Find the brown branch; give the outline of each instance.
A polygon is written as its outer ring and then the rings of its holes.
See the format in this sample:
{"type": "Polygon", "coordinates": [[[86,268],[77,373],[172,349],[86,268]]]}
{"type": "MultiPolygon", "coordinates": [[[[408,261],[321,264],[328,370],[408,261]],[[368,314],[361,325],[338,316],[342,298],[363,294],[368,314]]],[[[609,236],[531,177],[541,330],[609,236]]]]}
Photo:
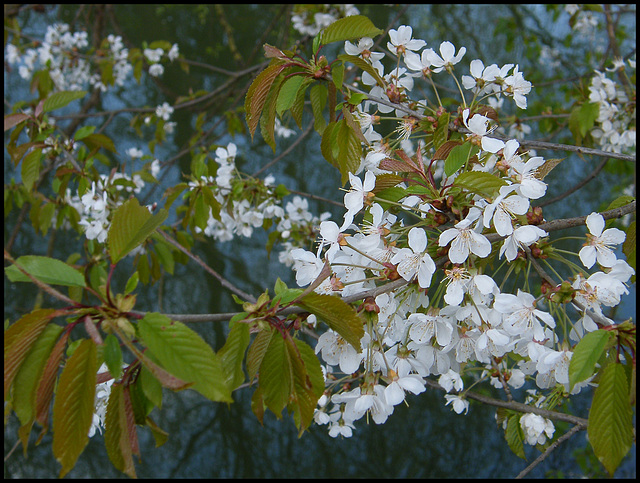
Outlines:
{"type": "MultiPolygon", "coordinates": [[[[381,294],[390,292],[403,287],[409,283],[402,278],[363,292],[341,298],[346,303],[350,303],[370,297],[374,298],[381,294]]],[[[164,314],[173,319],[184,322],[216,322],[228,320],[239,313],[228,313],[226,314],[164,314]]],[[[587,216],[556,220],[538,225],[542,229],[549,232],[577,226],[584,225],[587,216]]],[[[635,211],[636,202],[634,201],[622,207],[606,211],[600,214],[606,219],[618,218],[635,211]]],[[[278,313],[281,315],[286,315],[305,312],[299,307],[290,307],[278,313]]],[[[441,269],[449,259],[445,256],[435,261],[436,269],[441,269]]],[[[498,241],[504,238],[496,233],[485,235],[490,242],[498,241]]]]}
{"type": "MultiPolygon", "coordinates": [[[[629,155],[618,153],[604,151],[592,148],[540,141],[532,140],[519,140],[520,146],[534,149],[549,150],[555,150],[575,152],[580,154],[619,159],[632,162],[636,162],[636,157],[629,155]]],[[[369,100],[397,109],[421,120],[426,117],[424,114],[401,105],[393,103],[384,99],[373,96],[366,92],[349,84],[348,88],[358,93],[366,95],[369,100]]],[[[450,125],[450,129],[463,133],[471,133],[466,128],[457,126],[450,125]]],[[[493,138],[500,139],[505,141],[512,138],[492,133],[493,138]]]]}
{"type": "Polygon", "coordinates": [[[305,131],[300,134],[296,140],[285,150],[281,154],[252,174],[252,177],[257,177],[261,173],[276,163],[287,155],[303,140],[310,134],[314,125],[314,122],[310,122],[305,131]]]}
{"type": "MultiPolygon", "coordinates": [[[[539,415],[548,419],[568,422],[579,426],[584,430],[587,426],[588,420],[577,416],[536,407],[514,401],[505,401],[469,391],[451,391],[451,394],[460,395],[468,399],[472,399],[491,406],[499,407],[523,413],[531,413],[539,415]]],[[[426,385],[434,389],[445,391],[445,389],[436,382],[425,378],[426,385]]]]}
{"type": "Polygon", "coordinates": [[[573,436],[577,432],[585,429],[586,428],[580,425],[576,425],[554,442],[535,460],[521,472],[517,475],[515,479],[522,479],[526,475],[534,468],[551,454],[561,443],[573,436]]]}
{"type": "Polygon", "coordinates": [[[254,303],[256,300],[253,296],[240,289],[227,280],[209,266],[197,256],[192,253],[170,236],[158,228],[156,232],[160,234],[165,240],[192,259],[208,273],[218,280],[222,286],[246,300],[254,303]]]}

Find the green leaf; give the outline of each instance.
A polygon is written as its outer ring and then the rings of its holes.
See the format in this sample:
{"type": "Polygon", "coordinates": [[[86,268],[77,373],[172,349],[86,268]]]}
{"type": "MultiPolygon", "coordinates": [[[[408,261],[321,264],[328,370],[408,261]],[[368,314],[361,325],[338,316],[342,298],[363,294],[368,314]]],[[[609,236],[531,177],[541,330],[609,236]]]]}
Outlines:
{"type": "Polygon", "coordinates": [[[284,81],[277,97],[276,107],[276,111],[279,116],[281,116],[283,112],[292,107],[304,79],[302,75],[295,75],[284,81]]]}
{"type": "Polygon", "coordinates": [[[337,148],[335,141],[339,127],[338,123],[332,122],[323,127],[321,134],[322,137],[321,142],[321,152],[324,158],[337,169],[339,167],[339,163],[336,157],[338,153],[333,151],[337,148]]]}
{"type": "Polygon", "coordinates": [[[214,401],[232,402],[230,391],[226,383],[226,378],[221,361],[210,346],[195,332],[182,323],[170,319],[162,314],[149,313],[137,323],[141,341],[146,345],[149,351],[167,371],[182,380],[194,383],[193,388],[204,396],[214,401]]]}
{"type": "Polygon", "coordinates": [[[332,68],[331,73],[332,71],[332,79],[335,86],[337,90],[341,90],[343,82],[344,76],[344,63],[335,63],[332,68]]]}
{"type": "Polygon", "coordinates": [[[341,54],[336,57],[343,62],[348,62],[354,65],[360,69],[368,73],[375,79],[378,86],[383,87],[385,86],[385,82],[378,72],[371,64],[360,57],[346,54],[341,54]]]}
{"type": "MultiPolygon", "coordinates": [[[[623,242],[622,250],[625,255],[627,259],[627,263],[635,270],[636,266],[636,222],[632,221],[629,225],[626,232],[626,238],[624,244],[623,242]]],[[[632,279],[631,282],[632,284],[634,279],[632,279]]]]}
{"type": "Polygon", "coordinates": [[[27,191],[31,191],[36,181],[38,180],[40,171],[42,154],[42,148],[36,148],[23,158],[21,170],[22,181],[27,191]]]}
{"type": "Polygon", "coordinates": [[[364,336],[363,322],[352,307],[336,296],[320,294],[313,292],[306,295],[297,305],[321,318],[329,327],[335,331],[357,350],[357,353],[361,351],[360,339],[364,336]]]}
{"type": "Polygon", "coordinates": [[[337,132],[337,145],[339,150],[338,161],[338,166],[342,176],[341,183],[344,185],[349,178],[349,173],[355,173],[360,165],[362,154],[362,149],[361,142],[358,135],[350,125],[344,119],[338,122],[339,126],[337,132]]]}
{"type": "Polygon", "coordinates": [[[578,113],[578,123],[581,135],[584,137],[594,126],[599,114],[599,103],[593,103],[589,102],[581,105],[578,113]]]}
{"type": "MultiPolygon", "coordinates": [[[[313,353],[312,349],[302,341],[295,340],[288,336],[285,341],[285,345],[290,363],[293,377],[292,392],[289,398],[288,407],[293,410],[294,416],[294,420],[299,431],[299,437],[307,429],[313,420],[313,416],[319,397],[315,393],[315,389],[311,381],[305,361],[301,354],[303,350],[308,355],[309,349],[313,353]]],[[[318,358],[314,355],[313,357],[319,366],[318,358]]],[[[306,360],[312,361],[307,357],[306,360]]]]}
{"type": "Polygon", "coordinates": [[[524,451],[524,437],[520,422],[521,414],[515,414],[508,417],[507,427],[505,431],[505,437],[510,448],[515,455],[526,460],[526,457],[524,451]]]}
{"type": "Polygon", "coordinates": [[[112,263],[116,263],[132,250],[145,241],[166,218],[168,214],[165,209],[161,209],[153,216],[146,207],[140,205],[136,198],[131,198],[117,209],[113,216],[113,220],[109,229],[108,238],[109,251],[111,256],[112,263]]]}
{"type": "Polygon", "coordinates": [[[284,344],[284,340],[278,331],[274,331],[273,336],[265,353],[260,366],[258,378],[259,384],[262,391],[264,402],[269,409],[280,419],[282,411],[288,402],[293,384],[293,376],[290,358],[284,344]]]}
{"type": "Polygon", "coordinates": [[[130,438],[129,424],[128,424],[124,398],[124,389],[122,385],[117,383],[112,385],[107,407],[105,422],[105,434],[104,438],[108,456],[115,468],[133,478],[136,477],[130,438]]]}
{"type": "Polygon", "coordinates": [[[104,134],[98,133],[93,133],[82,138],[82,142],[92,151],[96,151],[100,148],[102,148],[117,154],[117,151],[114,144],[112,139],[104,134]]]}
{"type": "Polygon", "coordinates": [[[274,331],[270,329],[266,329],[259,332],[251,345],[247,354],[246,364],[248,373],[249,381],[252,382],[259,370],[266,352],[270,344],[274,331]]]}
{"type": "MultiPolygon", "coordinates": [[[[86,287],[84,276],[71,266],[59,260],[43,256],[29,255],[18,257],[16,263],[35,278],[47,284],[69,286],[86,287]]],[[[30,278],[24,274],[13,265],[4,269],[8,279],[12,282],[32,282],[30,278]]]]}
{"type": "Polygon", "coordinates": [[[496,192],[503,186],[507,184],[505,180],[489,173],[478,171],[472,171],[468,172],[465,172],[456,177],[453,184],[464,188],[473,193],[489,197],[493,197],[496,192]]]}
{"type": "Polygon", "coordinates": [[[112,333],[108,334],[104,342],[103,358],[111,375],[117,380],[119,379],[122,373],[122,369],[123,357],[119,342],[116,336],[112,333]]]}
{"type": "Polygon", "coordinates": [[[629,451],[633,443],[632,409],[629,404],[628,383],[624,367],[618,363],[612,363],[604,369],[598,385],[595,391],[592,404],[590,409],[587,429],[589,440],[595,454],[612,477],[620,463],[629,451]]]}
{"type": "Polygon", "coordinates": [[[323,135],[327,123],[323,115],[323,111],[326,105],[328,94],[327,87],[319,83],[312,86],[310,93],[310,98],[312,110],[314,117],[314,128],[319,134],[323,135]]]}
{"type": "Polygon", "coordinates": [[[445,175],[448,177],[457,172],[460,168],[464,166],[471,157],[478,152],[478,148],[470,143],[466,142],[454,147],[446,158],[444,168],[445,175]]]}
{"type": "Polygon", "coordinates": [[[81,140],[92,134],[95,130],[97,126],[87,125],[77,130],[74,134],[74,139],[77,141],[81,140]]]}
{"type": "Polygon", "coordinates": [[[448,112],[444,112],[438,119],[437,126],[434,132],[433,137],[433,145],[436,150],[445,143],[448,139],[448,131],[450,118],[450,114],[448,112]]]}
{"type": "Polygon", "coordinates": [[[231,329],[224,345],[218,353],[226,376],[226,384],[232,390],[236,388],[245,381],[245,375],[242,368],[242,364],[246,350],[249,345],[250,340],[249,325],[245,323],[230,323],[231,329]]]}
{"type": "Polygon", "coordinates": [[[569,366],[569,382],[571,390],[575,384],[584,380],[593,375],[596,363],[602,355],[611,336],[611,332],[603,330],[596,330],[585,335],[575,347],[569,366]]]}
{"type": "Polygon", "coordinates": [[[384,32],[379,29],[366,17],[362,15],[353,15],[338,20],[327,27],[319,34],[321,39],[320,43],[324,45],[334,42],[338,42],[357,39],[364,37],[374,37],[384,32]]]}
{"type": "Polygon", "coordinates": [[[297,95],[290,109],[291,114],[298,127],[301,128],[302,126],[302,119],[304,108],[304,103],[306,91],[313,81],[311,78],[305,77],[299,89],[298,90],[297,95]]]}
{"type": "Polygon", "coordinates": [[[97,356],[96,346],[92,340],[86,338],[78,345],[73,354],[67,361],[60,377],[57,388],[53,411],[53,454],[62,466],[59,477],[61,478],[73,468],[78,458],[83,451],[89,439],[88,435],[93,417],[96,386],[97,356]]]}
{"type": "Polygon", "coordinates": [[[79,99],[83,98],[87,93],[87,91],[62,91],[53,94],[47,98],[44,102],[43,107],[43,112],[49,112],[66,106],[73,101],[79,99]]]}
{"type": "Polygon", "coordinates": [[[158,380],[146,367],[142,367],[140,372],[139,379],[143,392],[147,399],[156,407],[160,408],[162,405],[162,385],[158,380]]]}

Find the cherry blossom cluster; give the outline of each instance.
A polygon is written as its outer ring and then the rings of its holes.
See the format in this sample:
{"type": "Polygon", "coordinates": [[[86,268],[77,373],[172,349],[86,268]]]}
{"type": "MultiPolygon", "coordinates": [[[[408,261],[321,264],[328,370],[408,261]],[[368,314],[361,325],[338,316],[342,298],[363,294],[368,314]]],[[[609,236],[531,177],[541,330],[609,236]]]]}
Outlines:
{"type": "MultiPolygon", "coordinates": [[[[132,194],[139,194],[145,185],[140,174],[134,173],[132,177],[119,172],[114,172],[109,176],[100,174],[97,181],[92,182],[91,187],[84,193],[72,194],[68,188],[63,202],[76,210],[80,218],[79,225],[84,226],[84,234],[88,240],[95,240],[100,243],[104,243],[107,238],[111,220],[111,214],[132,194]]],[[[156,176],[160,168],[158,160],[154,160],[150,166],[150,172],[152,176],[156,176]]],[[[132,148],[128,152],[138,158],[137,148],[132,148]]]]}
{"type": "Polygon", "coordinates": [[[317,4],[315,5],[297,5],[293,10],[291,19],[294,29],[303,35],[315,36],[323,29],[333,23],[340,18],[359,14],[359,10],[352,4],[317,4]]]}
{"type": "Polygon", "coordinates": [[[263,227],[268,220],[274,223],[277,240],[282,246],[282,250],[279,254],[279,261],[291,267],[293,261],[290,255],[292,248],[309,245],[315,237],[318,224],[329,217],[330,213],[323,213],[318,217],[310,212],[308,201],[297,195],[283,205],[282,196],[278,192],[274,177],[270,174],[262,180],[244,177],[236,167],[237,146],[231,142],[226,147],[218,147],[215,152],[215,160],[218,166],[215,176],[203,176],[188,183],[192,191],[204,186],[211,188],[215,199],[222,207],[219,214],[220,220],[210,214],[204,234],[220,241],[232,241],[235,236],[250,237],[255,228],[263,227]]]}
{"type": "MultiPolygon", "coordinates": [[[[326,392],[319,401],[314,421],[328,425],[330,436],[352,436],[356,421],[366,416],[381,425],[408,395],[424,392],[427,376],[437,375],[439,384],[446,390],[446,404],[459,414],[468,412],[469,405],[464,396],[465,383],[487,379],[498,388],[520,388],[532,380],[540,390],[560,386],[565,393],[577,394],[590,380],[569,387],[568,367],[572,354],[570,341],[560,336],[566,333],[575,342],[600,325],[614,323],[603,315],[602,306],[614,307],[628,291],[626,285],[634,271],[624,260],[618,260],[613,249],[624,241],[625,233],[613,228],[605,230],[602,216],[593,212],[586,222],[590,232],[579,257],[588,270],[596,264],[602,269],[586,277],[583,272],[574,270],[572,286],[580,319],[572,325],[567,317],[553,316],[566,309],[543,294],[537,297],[518,287],[516,294],[501,291],[500,282],[484,272],[482,260],[494,250],[485,233],[492,231],[503,237],[497,256],[510,264],[527,257],[526,252],[537,251],[535,257],[546,258],[539,245],[549,246],[548,233],[538,227],[530,202],[544,197],[547,187],[537,174],[546,161],[532,152],[523,153],[516,138],[504,141],[491,137],[494,127],[490,118],[463,107],[461,116],[467,140],[481,148],[474,169],[498,176],[506,182],[493,199],[467,193],[468,208],[450,228],[437,219],[442,209],[413,193],[393,203],[375,195],[377,176],[394,171],[381,162],[392,155],[389,141],[373,129],[383,116],[366,114],[373,104],[381,114],[394,111],[401,120],[394,143],[409,142],[416,121],[406,114],[408,109],[426,110],[426,101],[414,102],[407,97],[417,76],[428,78],[441,71],[450,73],[467,51],[463,46],[457,51],[450,42],[442,42],[439,55],[429,48],[417,53],[427,43],[412,37],[411,26],[389,31],[388,49],[404,61],[407,68],[397,67],[385,76],[380,53],[371,52],[372,39],[365,38],[356,43],[345,42],[345,52],[366,59],[385,81],[386,88],[379,86],[369,72],[362,73],[362,84],[370,86],[370,98],[385,102],[365,101],[354,113],[370,146],[356,174],[349,173],[351,189],[344,195],[345,216],[341,224],[327,219],[318,224],[319,242],[315,252],[299,248],[291,251],[298,285],[304,287],[316,280],[328,260],[332,274],[314,289],[317,293],[350,296],[368,293],[385,281],[403,278],[406,286],[364,300],[359,309],[366,324],[360,353],[332,329],[321,334],[315,349],[325,363],[326,392]],[[446,257],[445,270],[436,270],[436,257],[446,257]]],[[[470,76],[462,76],[462,86],[474,93],[474,101],[487,96],[512,96],[517,106],[524,109],[531,86],[514,65],[484,67],[483,61],[472,61],[470,76]]],[[[530,413],[520,420],[528,444],[542,443],[555,432],[552,422],[530,413]]],[[[438,190],[451,183],[456,174],[447,178],[440,172],[438,190]]],[[[433,176],[438,166],[432,163],[428,168],[433,176]]],[[[419,143],[416,150],[428,151],[419,143]]],[[[408,188],[404,181],[396,187],[408,188]]]]}
{"type": "MultiPolygon", "coordinates": [[[[22,54],[19,48],[12,44],[7,44],[5,57],[9,65],[18,67],[18,73],[25,81],[30,81],[38,70],[47,70],[54,87],[53,91],[67,91],[82,90],[90,86],[105,92],[110,84],[123,87],[125,82],[133,74],[133,67],[130,61],[129,49],[125,48],[121,37],[111,34],[103,42],[97,53],[90,51],[87,31],[69,32],[69,24],[59,23],[47,27],[43,41],[35,48],[27,48],[22,54]],[[98,65],[98,60],[102,62],[109,61],[112,65],[111,74],[112,78],[105,81],[98,65]]],[[[175,44],[167,51],[161,48],[145,49],[143,54],[149,65],[149,75],[156,77],[163,74],[164,68],[160,61],[165,57],[171,62],[179,56],[179,45],[175,44]]]]}
{"type": "MultiPolygon", "coordinates": [[[[513,220],[505,209],[506,219],[493,221],[494,209],[485,204],[483,212],[475,206],[463,220],[438,234],[421,223],[411,226],[405,225],[402,218],[385,210],[376,201],[363,207],[373,188],[371,172],[367,172],[363,184],[351,179],[356,188],[345,195],[345,207],[361,205],[358,211],[364,210],[363,220],[358,227],[351,222],[353,214],[346,212],[347,226],[340,227],[330,219],[321,223],[319,250],[315,253],[298,248],[292,252],[298,285],[306,286],[318,277],[326,259],[331,263],[332,275],[315,289],[319,293],[347,296],[365,292],[376,287],[376,282],[394,274],[409,282],[407,286],[363,302],[366,333],[361,341],[362,351],[358,352],[337,333],[329,330],[320,336],[316,349],[326,364],[328,390],[320,401],[314,420],[319,424],[328,424],[330,436],[351,436],[355,421],[369,414],[376,424],[383,424],[409,393],[418,394],[425,390],[425,378],[433,374],[447,391],[446,401],[458,414],[468,410],[462,377],[475,362],[485,367],[484,377],[497,387],[521,388],[529,378],[542,390],[560,385],[569,393],[568,365],[572,355],[569,345],[555,333],[556,319],[544,306],[544,300],[520,289],[514,294],[501,292],[495,280],[474,266],[474,260],[488,257],[492,247],[482,231],[497,224],[513,235],[518,229],[529,228],[534,232],[515,242],[515,253],[543,236],[533,224],[513,229],[513,220]],[[453,265],[438,277],[432,254],[436,247],[449,247],[448,256],[453,265]],[[519,362],[507,364],[507,353],[517,354],[519,362]],[[430,288],[436,291],[431,298],[427,294],[430,288]]],[[[590,234],[579,256],[588,268],[597,263],[603,268],[586,279],[580,273],[575,276],[576,301],[583,307],[582,317],[571,329],[571,338],[578,341],[584,333],[598,329],[591,316],[603,318],[602,305],[615,306],[628,291],[625,284],[634,272],[625,261],[617,260],[611,247],[624,241],[624,233],[614,228],[603,230],[604,220],[595,212],[588,219],[590,234]]],[[[553,424],[530,414],[521,422],[531,445],[553,435],[553,424]]],[[[514,203],[529,201],[512,184],[511,197],[514,203]]],[[[590,382],[575,385],[573,395],[590,382]]]]}
{"type": "Polygon", "coordinates": [[[621,72],[625,75],[628,68],[635,70],[635,60],[629,59],[628,64],[620,59],[614,62],[614,66],[604,72],[596,71],[589,86],[589,101],[598,104],[599,110],[595,126],[591,131],[592,136],[597,140],[603,150],[619,153],[635,153],[636,147],[636,122],[635,89],[632,100],[622,86],[610,78],[612,73],[621,72]]]}

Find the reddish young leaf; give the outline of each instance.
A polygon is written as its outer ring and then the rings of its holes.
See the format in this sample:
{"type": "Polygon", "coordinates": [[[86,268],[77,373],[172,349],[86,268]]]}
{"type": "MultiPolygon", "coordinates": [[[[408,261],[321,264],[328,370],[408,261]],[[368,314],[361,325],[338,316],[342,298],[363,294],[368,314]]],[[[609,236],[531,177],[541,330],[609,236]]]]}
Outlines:
{"type": "Polygon", "coordinates": [[[33,344],[49,322],[53,318],[62,312],[54,309],[38,309],[24,316],[7,329],[5,334],[4,349],[4,400],[6,401],[9,394],[9,390],[14,379],[20,367],[33,344]]]}

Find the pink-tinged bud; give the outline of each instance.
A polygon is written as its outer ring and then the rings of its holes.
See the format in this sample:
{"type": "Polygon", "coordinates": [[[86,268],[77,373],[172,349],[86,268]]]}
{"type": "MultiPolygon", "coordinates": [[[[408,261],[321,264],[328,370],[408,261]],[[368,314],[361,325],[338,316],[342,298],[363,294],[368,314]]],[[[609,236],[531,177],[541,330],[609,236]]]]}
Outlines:
{"type": "Polygon", "coordinates": [[[364,300],[363,307],[364,311],[371,312],[379,313],[380,312],[380,308],[379,307],[376,303],[373,297],[368,297],[364,300]]]}

